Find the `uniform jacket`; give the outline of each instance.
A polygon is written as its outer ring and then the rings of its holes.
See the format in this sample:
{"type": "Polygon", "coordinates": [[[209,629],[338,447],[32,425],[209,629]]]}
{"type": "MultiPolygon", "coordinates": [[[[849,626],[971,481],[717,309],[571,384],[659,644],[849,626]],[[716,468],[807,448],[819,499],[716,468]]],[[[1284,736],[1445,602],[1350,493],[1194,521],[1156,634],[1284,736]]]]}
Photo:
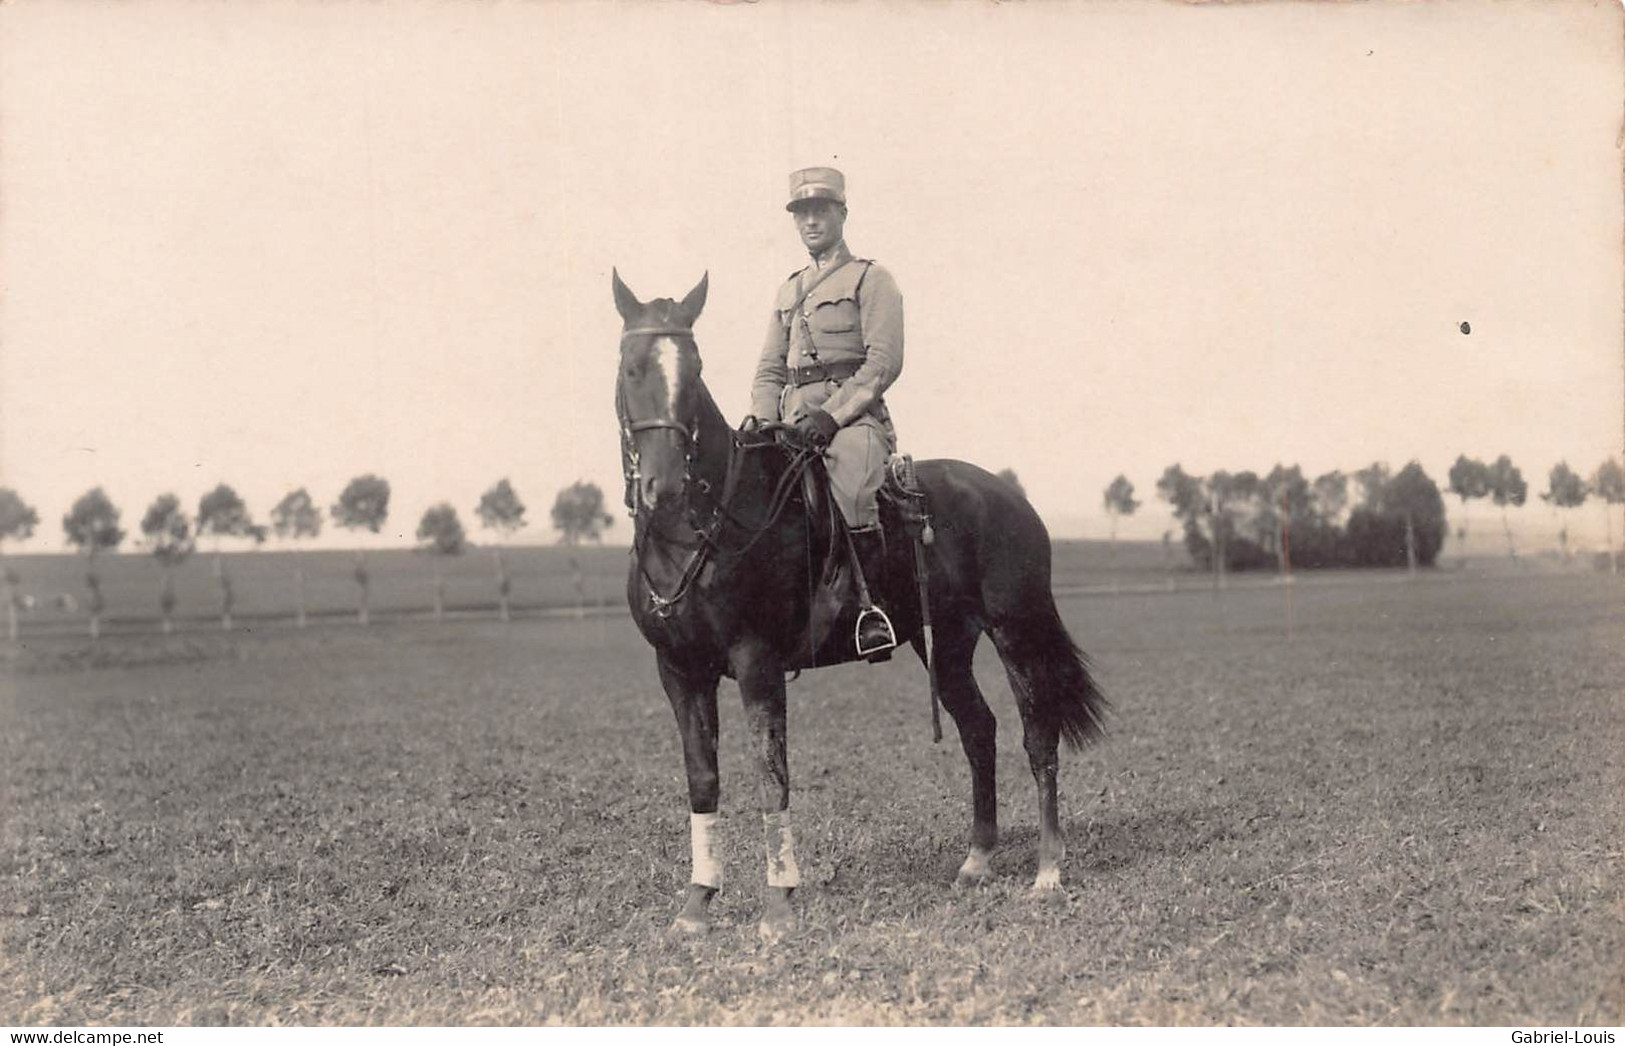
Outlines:
{"type": "Polygon", "coordinates": [[[884,268],[866,260],[853,258],[843,242],[823,270],[812,265],[792,275],[779,289],[753,385],[751,414],[770,421],[781,419],[780,401],[792,367],[862,360],[861,368],[827,399],[823,407],[842,427],[867,412],[881,412],[883,392],[899,377],[903,362],[903,300],[893,278],[884,268]],[[796,308],[805,288],[829,270],[829,266],[842,266],[817,285],[796,308]]]}

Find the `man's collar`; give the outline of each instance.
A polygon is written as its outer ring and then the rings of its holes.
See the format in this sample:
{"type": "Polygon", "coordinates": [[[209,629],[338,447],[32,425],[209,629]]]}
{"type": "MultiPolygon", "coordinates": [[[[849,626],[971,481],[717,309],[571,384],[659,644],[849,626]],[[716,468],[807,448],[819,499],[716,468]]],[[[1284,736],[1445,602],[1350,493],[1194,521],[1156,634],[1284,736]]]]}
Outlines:
{"type": "Polygon", "coordinates": [[[852,254],[843,240],[828,250],[821,258],[814,256],[812,260],[812,266],[815,271],[822,271],[851,259],[852,254]]]}

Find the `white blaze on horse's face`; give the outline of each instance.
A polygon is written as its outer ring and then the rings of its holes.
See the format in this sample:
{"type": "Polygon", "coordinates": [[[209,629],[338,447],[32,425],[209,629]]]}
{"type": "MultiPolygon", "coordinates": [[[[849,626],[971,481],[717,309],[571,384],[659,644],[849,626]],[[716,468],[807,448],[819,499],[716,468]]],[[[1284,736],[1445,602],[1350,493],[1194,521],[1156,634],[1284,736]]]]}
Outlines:
{"type": "Polygon", "coordinates": [[[654,511],[663,498],[668,500],[682,493],[688,466],[688,430],[692,424],[684,405],[688,402],[682,343],[677,336],[663,334],[654,337],[643,354],[638,370],[640,395],[636,397],[642,408],[639,421],[659,420],[675,423],[673,427],[653,427],[636,433],[640,469],[639,494],[645,506],[654,511]]]}
{"type": "Polygon", "coordinates": [[[683,401],[681,357],[681,347],[673,336],[663,335],[656,338],[653,347],[651,365],[663,380],[668,391],[668,410],[675,418],[676,405],[683,401]]]}
{"type": "Polygon", "coordinates": [[[662,503],[673,504],[686,483],[695,410],[695,381],[697,377],[697,356],[686,348],[687,336],[677,331],[650,333],[642,339],[631,339],[622,350],[622,394],[637,459],[637,500],[650,511],[662,503]]]}
{"type": "Polygon", "coordinates": [[[611,279],[617,309],[625,324],[621,341],[621,372],[617,393],[625,437],[632,443],[626,464],[629,480],[636,477],[636,498],[653,511],[664,497],[670,503],[686,486],[692,437],[697,424],[699,357],[690,347],[692,326],[704,307],[709,277],[703,277],[680,303],[664,298],[643,304],[616,274],[611,279]]]}

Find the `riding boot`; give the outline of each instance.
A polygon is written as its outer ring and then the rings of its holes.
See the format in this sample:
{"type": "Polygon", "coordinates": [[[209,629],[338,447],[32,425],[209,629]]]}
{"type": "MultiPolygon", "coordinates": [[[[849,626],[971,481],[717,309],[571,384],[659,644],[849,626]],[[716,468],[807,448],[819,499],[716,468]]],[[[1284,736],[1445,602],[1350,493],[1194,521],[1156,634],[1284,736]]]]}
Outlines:
{"type": "Polygon", "coordinates": [[[864,595],[856,628],[856,644],[858,655],[873,663],[888,660],[897,644],[895,632],[888,617],[875,600],[882,590],[885,577],[885,559],[884,536],[879,526],[849,530],[857,561],[855,565],[861,573],[862,583],[859,591],[864,595]]]}

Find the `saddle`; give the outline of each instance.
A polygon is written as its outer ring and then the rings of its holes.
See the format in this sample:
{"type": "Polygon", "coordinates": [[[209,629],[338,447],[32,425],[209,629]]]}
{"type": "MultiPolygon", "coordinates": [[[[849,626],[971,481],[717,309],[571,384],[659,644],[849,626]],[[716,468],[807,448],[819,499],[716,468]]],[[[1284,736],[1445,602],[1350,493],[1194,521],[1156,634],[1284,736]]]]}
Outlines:
{"type": "MultiPolygon", "coordinates": [[[[792,667],[798,670],[858,660],[852,641],[860,610],[859,587],[845,533],[845,523],[830,491],[828,475],[819,461],[803,473],[803,496],[809,524],[809,612],[807,626],[792,667]]],[[[886,607],[901,645],[916,632],[925,598],[924,549],[934,541],[928,500],[915,475],[911,456],[895,453],[887,463],[885,479],[879,492],[879,513],[888,567],[896,567],[891,551],[896,543],[907,541],[914,545],[914,587],[901,582],[893,568],[884,577],[867,579],[871,594],[886,607]]]]}

